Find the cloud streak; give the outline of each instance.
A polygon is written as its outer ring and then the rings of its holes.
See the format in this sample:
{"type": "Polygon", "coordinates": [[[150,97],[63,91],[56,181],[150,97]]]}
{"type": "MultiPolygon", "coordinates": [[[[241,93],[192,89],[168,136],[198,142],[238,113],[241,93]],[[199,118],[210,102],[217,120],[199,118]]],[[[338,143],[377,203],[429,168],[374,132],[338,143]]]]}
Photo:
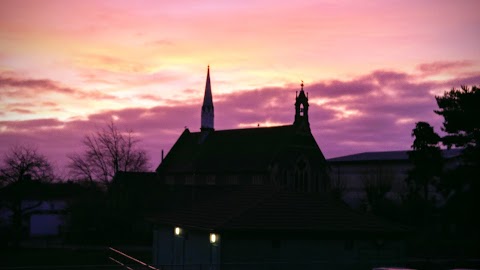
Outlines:
{"type": "Polygon", "coordinates": [[[7,89],[3,94],[10,97],[14,96],[25,97],[29,97],[39,90],[43,91],[56,92],[63,94],[72,95],[78,91],[67,87],[63,87],[51,80],[45,79],[38,79],[18,78],[12,77],[5,74],[0,74],[0,87],[3,89],[7,89]]]}
{"type": "Polygon", "coordinates": [[[424,63],[417,66],[417,69],[423,73],[423,75],[432,75],[454,70],[460,70],[473,66],[473,62],[471,61],[466,60],[462,61],[439,61],[428,63],[424,63]]]}
{"type": "MultiPolygon", "coordinates": [[[[17,98],[31,98],[42,94],[53,93],[65,95],[75,98],[88,99],[117,99],[117,97],[97,91],[84,91],[60,85],[61,83],[48,79],[39,79],[25,78],[17,76],[12,76],[11,73],[0,73],[0,88],[4,97],[17,98]]],[[[46,103],[52,104],[52,101],[46,103]]]]}

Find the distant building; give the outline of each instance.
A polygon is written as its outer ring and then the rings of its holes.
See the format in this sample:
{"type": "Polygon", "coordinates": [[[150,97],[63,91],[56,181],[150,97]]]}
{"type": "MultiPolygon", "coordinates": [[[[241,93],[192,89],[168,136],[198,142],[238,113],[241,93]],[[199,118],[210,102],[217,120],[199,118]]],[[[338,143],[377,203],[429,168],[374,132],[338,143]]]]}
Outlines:
{"type": "Polygon", "coordinates": [[[86,193],[86,189],[75,183],[46,183],[32,180],[29,178],[11,184],[0,189],[0,219],[4,220],[0,224],[0,240],[13,241],[12,237],[15,231],[20,233],[19,237],[21,241],[29,241],[33,239],[56,239],[62,242],[68,226],[69,210],[69,204],[77,197],[81,194],[86,193]],[[5,236],[1,235],[6,232],[5,236]]]}
{"type": "MultiPolygon", "coordinates": [[[[25,239],[32,237],[59,237],[65,225],[65,215],[67,207],[67,203],[62,199],[40,199],[30,198],[28,199],[22,200],[19,207],[25,212],[22,218],[22,237],[25,239]]],[[[0,217],[3,221],[3,230],[8,231],[13,224],[11,222],[12,211],[6,207],[0,210],[0,217]]]]}
{"type": "MultiPolygon", "coordinates": [[[[343,198],[350,206],[357,207],[364,202],[366,195],[364,188],[366,182],[378,180],[386,183],[384,184],[391,184],[391,191],[386,195],[395,200],[399,200],[399,195],[406,193],[406,180],[409,171],[413,166],[409,160],[408,151],[387,151],[383,152],[367,152],[333,158],[328,160],[331,170],[331,175],[332,185],[336,185],[343,186],[344,190],[343,198]]],[[[447,170],[458,167],[460,162],[461,149],[450,149],[441,151],[445,161],[444,168],[447,170]]]]}

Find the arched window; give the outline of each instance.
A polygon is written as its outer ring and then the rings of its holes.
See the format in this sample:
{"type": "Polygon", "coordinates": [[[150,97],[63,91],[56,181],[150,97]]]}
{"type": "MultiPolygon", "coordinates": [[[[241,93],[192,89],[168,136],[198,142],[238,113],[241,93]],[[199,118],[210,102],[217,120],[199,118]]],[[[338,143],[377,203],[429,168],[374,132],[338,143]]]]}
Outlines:
{"type": "Polygon", "coordinates": [[[295,165],[295,190],[298,191],[306,192],[310,191],[310,167],[308,161],[305,157],[300,157],[297,161],[295,165]]]}

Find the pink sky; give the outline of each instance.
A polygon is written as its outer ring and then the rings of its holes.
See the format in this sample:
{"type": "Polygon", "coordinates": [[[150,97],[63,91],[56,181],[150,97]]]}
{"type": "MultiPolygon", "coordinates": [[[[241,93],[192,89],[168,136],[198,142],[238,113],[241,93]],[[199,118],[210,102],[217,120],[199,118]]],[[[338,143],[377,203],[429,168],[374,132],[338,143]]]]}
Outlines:
{"type": "Polygon", "coordinates": [[[293,101],[301,80],[305,81],[305,90],[309,93],[312,132],[327,158],[364,151],[374,151],[408,149],[411,144],[411,131],[416,121],[429,121],[439,132],[442,120],[432,112],[436,107],[434,96],[457,86],[480,84],[480,1],[333,1],[192,1],[23,1],[2,1],[0,16],[0,152],[17,143],[34,144],[56,164],[58,171],[63,172],[67,154],[81,151],[81,137],[114,118],[119,127],[134,130],[151,157],[151,169],[155,168],[159,161],[162,149],[169,150],[186,125],[191,131],[199,131],[201,102],[205,84],[206,68],[210,63],[215,110],[215,128],[221,129],[288,124],[293,122],[293,101]]]}

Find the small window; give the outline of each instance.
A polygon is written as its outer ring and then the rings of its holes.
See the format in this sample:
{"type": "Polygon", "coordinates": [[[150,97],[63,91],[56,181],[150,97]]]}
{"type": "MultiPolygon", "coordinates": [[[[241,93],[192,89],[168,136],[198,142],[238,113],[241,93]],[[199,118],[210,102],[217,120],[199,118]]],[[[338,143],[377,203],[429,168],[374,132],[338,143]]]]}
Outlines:
{"type": "Polygon", "coordinates": [[[264,184],[263,181],[263,176],[261,175],[254,175],[252,178],[252,184],[256,185],[260,185],[264,184]]]}
{"type": "Polygon", "coordinates": [[[206,184],[209,185],[215,185],[215,175],[210,175],[206,177],[206,184]]]}
{"type": "Polygon", "coordinates": [[[239,181],[238,180],[238,175],[231,175],[227,177],[227,184],[230,185],[238,185],[239,181]]]}

